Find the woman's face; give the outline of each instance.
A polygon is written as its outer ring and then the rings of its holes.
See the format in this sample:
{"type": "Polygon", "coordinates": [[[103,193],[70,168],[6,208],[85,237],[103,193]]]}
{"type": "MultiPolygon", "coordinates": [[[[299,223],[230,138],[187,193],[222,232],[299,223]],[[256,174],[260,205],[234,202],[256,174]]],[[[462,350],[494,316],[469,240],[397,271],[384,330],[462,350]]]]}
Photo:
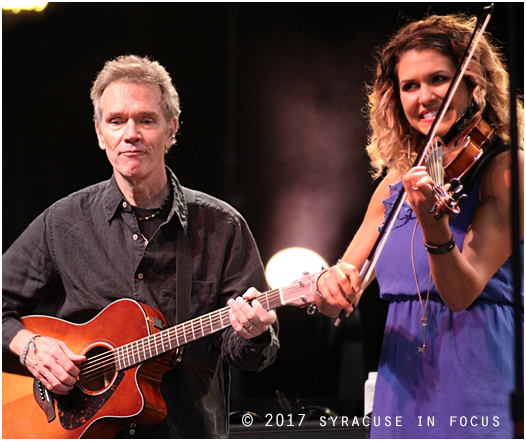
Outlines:
{"type": "MultiPolygon", "coordinates": [[[[399,92],[402,106],[407,119],[411,126],[422,134],[427,135],[456,72],[457,68],[450,58],[435,50],[425,50],[421,51],[411,50],[402,55],[398,65],[399,92]]],[[[466,83],[462,80],[437,130],[437,136],[445,136],[451,127],[468,109],[470,101],[470,95],[466,83]]]]}

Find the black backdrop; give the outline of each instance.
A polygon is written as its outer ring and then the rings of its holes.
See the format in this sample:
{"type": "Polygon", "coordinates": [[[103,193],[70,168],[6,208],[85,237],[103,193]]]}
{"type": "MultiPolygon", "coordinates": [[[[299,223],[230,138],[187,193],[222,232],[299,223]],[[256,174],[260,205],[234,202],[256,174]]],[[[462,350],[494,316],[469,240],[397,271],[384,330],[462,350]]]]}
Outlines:
{"type": "MultiPolygon", "coordinates": [[[[384,44],[391,33],[408,19],[417,19],[428,13],[478,12],[487,4],[475,3],[50,3],[43,12],[3,13],[3,124],[2,141],[3,251],[38,214],[57,199],[83,187],[108,178],[112,172],[103,152],[97,147],[88,88],[106,60],[125,53],[152,56],[169,70],[180,93],[183,108],[177,145],[166,159],[185,186],[208,192],[231,203],[245,216],[259,245],[264,264],[277,251],[288,246],[305,246],[320,252],[330,264],[338,259],[356,231],[374,187],[365,154],[366,124],[361,112],[365,102],[364,85],[369,81],[375,48],[384,44]]],[[[376,370],[385,310],[374,286],[362,300],[358,313],[337,328],[322,315],[309,316],[302,310],[286,307],[279,310],[282,348],[275,364],[260,374],[233,372],[232,410],[282,411],[275,396],[278,389],[294,404],[329,406],[340,414],[360,415],[367,372],[376,370]]],[[[489,29],[508,52],[509,4],[497,3],[489,29]]],[[[523,3],[515,3],[511,16],[516,27],[519,85],[523,88],[523,3]]]]}

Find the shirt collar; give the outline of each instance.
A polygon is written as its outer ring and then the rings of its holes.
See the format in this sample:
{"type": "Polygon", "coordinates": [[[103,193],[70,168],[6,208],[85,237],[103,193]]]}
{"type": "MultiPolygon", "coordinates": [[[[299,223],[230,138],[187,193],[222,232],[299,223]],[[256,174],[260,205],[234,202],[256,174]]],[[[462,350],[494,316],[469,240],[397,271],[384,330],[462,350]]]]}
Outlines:
{"type": "Polygon", "coordinates": [[[188,206],[187,201],[182,188],[177,178],[173,172],[169,167],[166,167],[167,174],[169,182],[173,192],[173,198],[172,207],[168,217],[168,221],[173,217],[174,213],[178,216],[180,222],[184,230],[185,235],[188,229],[188,206]]]}
{"type": "MultiPolygon", "coordinates": [[[[168,222],[176,214],[183,229],[186,235],[188,227],[188,209],[187,202],[180,184],[177,178],[170,168],[166,167],[167,176],[173,193],[172,207],[168,216],[168,222]]],[[[111,179],[109,180],[103,195],[103,207],[106,221],[109,222],[113,219],[125,200],[125,199],[120,190],[116,181],[115,175],[112,175],[111,179]]]]}

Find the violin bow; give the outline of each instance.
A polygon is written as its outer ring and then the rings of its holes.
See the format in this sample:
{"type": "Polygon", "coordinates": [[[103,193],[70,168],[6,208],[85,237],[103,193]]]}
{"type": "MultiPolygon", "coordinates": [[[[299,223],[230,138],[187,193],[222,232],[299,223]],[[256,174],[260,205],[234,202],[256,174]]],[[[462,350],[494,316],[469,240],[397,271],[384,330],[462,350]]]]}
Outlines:
{"type": "MultiPolygon", "coordinates": [[[[479,42],[482,37],[493,12],[494,5],[493,3],[483,9],[462,59],[462,61],[446,93],[446,97],[443,101],[439,109],[436,117],[424,141],[426,146],[419,153],[415,161],[414,166],[418,166],[422,165],[431,147],[440,123],[444,117],[445,111],[449,106],[454,95],[465,73],[479,42]]],[[[366,287],[369,283],[376,264],[403,204],[407,196],[404,188],[402,187],[398,196],[389,213],[382,227],[378,237],[371,251],[360,272],[360,279],[362,283],[362,287],[366,287]]],[[[357,305],[364,288],[357,296],[357,300],[354,306],[357,305]]]]}

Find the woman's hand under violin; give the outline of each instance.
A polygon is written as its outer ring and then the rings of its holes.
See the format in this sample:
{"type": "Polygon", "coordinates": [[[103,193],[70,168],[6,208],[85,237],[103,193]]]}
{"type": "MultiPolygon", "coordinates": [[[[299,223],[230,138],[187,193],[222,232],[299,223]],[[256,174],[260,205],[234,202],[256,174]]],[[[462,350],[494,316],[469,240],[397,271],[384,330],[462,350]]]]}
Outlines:
{"type": "Polygon", "coordinates": [[[411,206],[421,226],[426,242],[432,244],[439,244],[447,242],[451,236],[451,232],[449,228],[449,223],[448,216],[444,216],[439,221],[435,220],[434,214],[430,212],[437,201],[433,191],[433,187],[434,183],[428,174],[424,166],[418,166],[413,168],[403,177],[403,183],[407,196],[407,201],[411,206]]]}
{"type": "Polygon", "coordinates": [[[425,166],[418,166],[413,168],[403,177],[403,183],[407,196],[407,200],[418,218],[424,217],[429,214],[429,210],[436,201],[433,191],[433,187],[434,183],[428,174],[425,166]]]}
{"type": "Polygon", "coordinates": [[[328,269],[325,273],[320,276],[317,285],[316,303],[318,307],[324,314],[336,317],[342,309],[350,313],[354,310],[354,305],[357,301],[357,295],[361,290],[361,284],[359,272],[356,267],[345,262],[340,263],[328,269]]]}

